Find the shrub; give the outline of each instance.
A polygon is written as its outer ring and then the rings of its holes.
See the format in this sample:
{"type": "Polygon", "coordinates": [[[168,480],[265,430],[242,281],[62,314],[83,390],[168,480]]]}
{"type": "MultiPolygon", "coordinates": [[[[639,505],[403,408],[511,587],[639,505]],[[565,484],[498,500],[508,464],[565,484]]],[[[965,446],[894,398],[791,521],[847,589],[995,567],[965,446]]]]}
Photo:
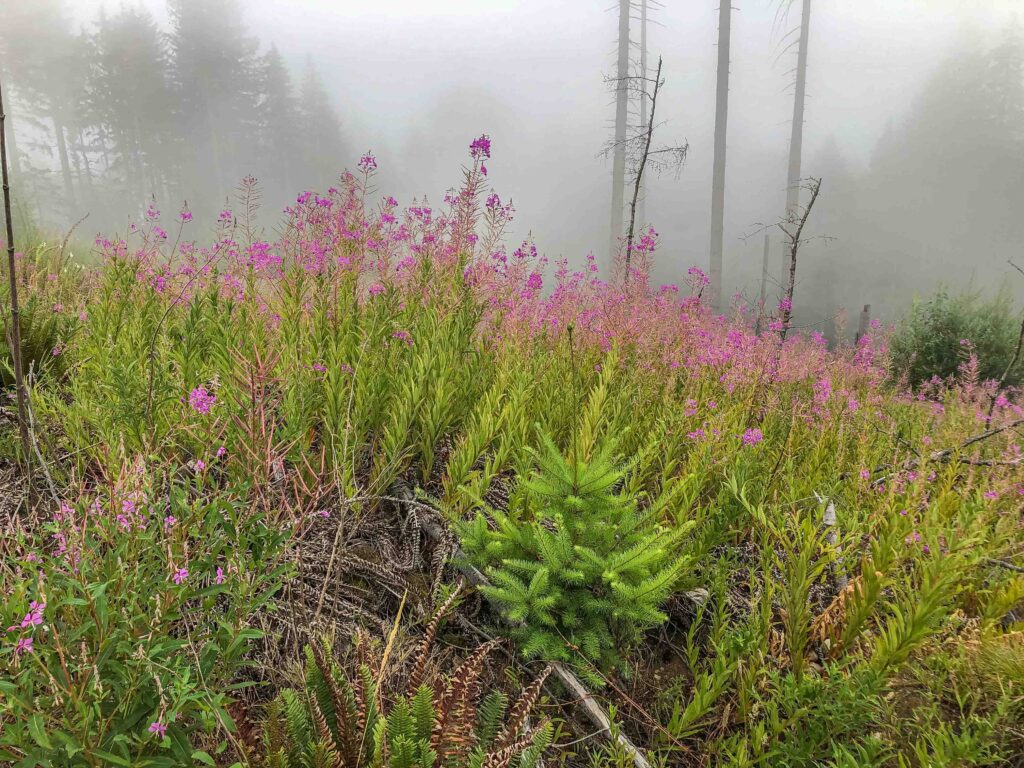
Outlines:
{"type": "MultiPolygon", "coordinates": [[[[907,317],[899,324],[890,344],[894,373],[905,377],[913,388],[936,377],[944,380],[955,375],[972,351],[977,355],[981,380],[1000,379],[1012,359],[1020,335],[1021,319],[1006,291],[1002,291],[993,298],[985,299],[978,292],[953,295],[943,288],[928,300],[916,302],[907,317]]],[[[1021,384],[1024,379],[1024,357],[1021,357],[1008,375],[1006,383],[1012,386],[1021,384]]]]}
{"type": "Polygon", "coordinates": [[[116,489],[107,495],[64,506],[34,537],[23,542],[15,580],[0,612],[7,633],[0,654],[0,763],[20,766],[189,765],[210,756],[194,754],[199,747],[225,750],[235,728],[226,710],[232,692],[242,685],[239,677],[251,641],[261,634],[249,625],[250,616],[277,590],[284,569],[278,563],[284,536],[274,532],[229,489],[210,500],[189,483],[179,483],[157,495],[141,487],[116,489]]]}
{"type": "Polygon", "coordinates": [[[486,571],[494,585],[482,589],[512,625],[511,635],[527,658],[595,663],[604,672],[616,666],[625,672],[620,649],[639,639],[643,631],[666,620],[659,607],[676,586],[687,559],[678,553],[680,539],[689,529],[688,524],[667,529],[652,512],[639,509],[636,498],[618,487],[626,473],[612,458],[612,442],[589,460],[565,457],[545,434],[540,451],[532,451],[538,467],[534,475],[521,483],[521,492],[514,495],[508,512],[492,509],[477,512],[472,520],[459,526],[462,543],[471,560],[486,571]]]}

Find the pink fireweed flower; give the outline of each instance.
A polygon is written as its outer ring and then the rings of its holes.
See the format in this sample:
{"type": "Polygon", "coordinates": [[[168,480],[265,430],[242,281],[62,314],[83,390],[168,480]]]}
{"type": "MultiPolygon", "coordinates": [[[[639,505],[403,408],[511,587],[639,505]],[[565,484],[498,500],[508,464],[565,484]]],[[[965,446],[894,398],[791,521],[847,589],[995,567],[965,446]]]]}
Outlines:
{"type": "Polygon", "coordinates": [[[470,153],[471,157],[478,160],[487,159],[491,158],[491,142],[487,134],[483,134],[472,142],[470,146],[470,153]]]}
{"type": "Polygon", "coordinates": [[[311,369],[317,372],[322,373],[326,372],[327,368],[321,363],[315,363],[311,365],[311,369]]]}
{"type": "Polygon", "coordinates": [[[392,337],[399,339],[406,343],[409,347],[413,345],[413,339],[411,335],[408,331],[400,330],[393,333],[392,337]]]}
{"type": "Polygon", "coordinates": [[[208,414],[212,406],[216,401],[216,396],[208,391],[202,384],[191,391],[189,397],[189,405],[197,412],[201,414],[208,414]]]}
{"type": "Polygon", "coordinates": [[[377,296],[381,294],[385,291],[385,286],[381,283],[377,282],[369,286],[368,291],[371,296],[377,296]]]}
{"type": "Polygon", "coordinates": [[[223,444],[217,450],[215,454],[217,458],[222,458],[227,454],[226,448],[223,444]]]}
{"type": "Polygon", "coordinates": [[[201,472],[205,470],[206,466],[205,462],[201,459],[197,459],[194,464],[195,472],[201,472]]]}
{"type": "Polygon", "coordinates": [[[182,223],[186,223],[191,221],[194,215],[185,207],[179,214],[179,219],[182,223]]]}
{"type": "Polygon", "coordinates": [[[32,637],[26,637],[22,638],[19,638],[15,646],[14,651],[15,656],[21,655],[21,654],[33,652],[34,641],[32,637]]]}
{"type": "Polygon", "coordinates": [[[43,614],[46,604],[33,601],[30,604],[28,613],[25,614],[19,625],[13,625],[7,628],[8,632],[21,629],[32,628],[30,627],[41,625],[43,620],[43,614]]]}
{"type": "Polygon", "coordinates": [[[222,584],[224,581],[224,573],[222,568],[218,567],[216,570],[216,574],[214,579],[214,583],[218,585],[222,584]]]}
{"type": "Polygon", "coordinates": [[[745,446],[752,446],[758,444],[763,440],[763,434],[761,430],[757,428],[749,428],[742,434],[742,441],[745,446]]]}
{"type": "Polygon", "coordinates": [[[148,732],[157,735],[157,737],[162,739],[166,736],[167,726],[160,721],[153,721],[148,728],[148,732]]]}
{"type": "Polygon", "coordinates": [[[186,581],[189,575],[189,572],[187,568],[180,568],[173,574],[172,579],[174,583],[179,585],[186,581]]]}
{"type": "Polygon", "coordinates": [[[174,526],[177,522],[176,518],[172,515],[167,515],[164,519],[164,529],[168,530],[174,526]]]}
{"type": "Polygon", "coordinates": [[[358,168],[365,173],[367,173],[377,168],[377,162],[372,152],[367,151],[360,159],[358,163],[358,168]]]}
{"type": "Polygon", "coordinates": [[[792,312],[792,301],[789,297],[784,297],[779,301],[778,308],[780,312],[792,312]]]}
{"type": "Polygon", "coordinates": [[[990,490],[983,493],[983,497],[988,500],[994,500],[998,498],[999,494],[995,490],[990,490]]]}

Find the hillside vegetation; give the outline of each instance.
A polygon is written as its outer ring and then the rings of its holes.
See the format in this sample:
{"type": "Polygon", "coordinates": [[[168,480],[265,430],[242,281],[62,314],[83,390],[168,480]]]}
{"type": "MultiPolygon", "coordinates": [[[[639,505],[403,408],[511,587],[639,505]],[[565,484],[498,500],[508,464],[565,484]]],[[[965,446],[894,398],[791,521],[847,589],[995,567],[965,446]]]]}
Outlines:
{"type": "Polygon", "coordinates": [[[32,450],[27,457],[4,405],[5,494],[0,572],[0,763],[18,766],[188,765],[440,767],[534,765],[895,766],[1020,765],[1024,747],[1024,678],[1021,409],[1015,392],[981,380],[973,357],[953,377],[909,394],[890,384],[885,334],[875,328],[853,347],[833,348],[771,316],[759,336],[747,307],[716,317],[700,300],[707,278],[693,268],[688,285],[655,287],[646,278],[658,241],[653,229],[639,236],[627,270],[605,283],[591,258],[581,271],[546,262],[529,243],[506,250],[501,237],[513,210],[485,185],[490,142],[474,140],[463,186],[438,211],[375,194],[370,155],[336,189],[297,197],[271,241],[252,228],[257,189],[250,180],[209,239],[190,231],[191,213],[150,211],[125,234],[96,240],[98,267],[80,270],[43,245],[18,259],[31,360],[32,450]],[[564,683],[573,674],[614,721],[609,734],[592,725],[564,683]]]}

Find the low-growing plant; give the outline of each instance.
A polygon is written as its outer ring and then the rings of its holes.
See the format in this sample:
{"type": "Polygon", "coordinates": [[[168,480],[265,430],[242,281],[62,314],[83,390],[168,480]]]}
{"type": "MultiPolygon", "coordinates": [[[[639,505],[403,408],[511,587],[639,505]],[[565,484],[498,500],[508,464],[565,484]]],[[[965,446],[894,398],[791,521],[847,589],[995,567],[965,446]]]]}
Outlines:
{"type": "Polygon", "coordinates": [[[227,709],[233,693],[246,685],[244,671],[251,642],[261,635],[251,618],[276,592],[286,571],[280,560],[287,533],[269,529],[261,515],[246,507],[244,489],[223,489],[212,498],[192,479],[171,479],[162,487],[139,476],[104,493],[83,498],[73,505],[62,504],[51,521],[20,542],[20,552],[4,564],[5,599],[0,614],[6,633],[0,654],[0,762],[14,766],[179,766],[212,760],[209,752],[224,751],[235,738],[235,727],[227,709]]]}
{"type": "Polygon", "coordinates": [[[353,768],[387,766],[391,768],[508,768],[535,768],[552,739],[553,725],[545,721],[527,729],[528,721],[549,671],[545,670],[522,693],[510,710],[508,696],[496,689],[482,697],[481,677],[487,656],[494,650],[494,642],[480,646],[445,680],[432,687],[422,682],[423,663],[439,617],[435,618],[425,643],[421,648],[404,692],[385,702],[386,695],[376,672],[363,663],[351,680],[335,661],[329,643],[306,646],[305,683],[301,689],[286,689],[269,705],[264,729],[265,757],[262,764],[269,768],[330,768],[341,765],[353,768]]]}

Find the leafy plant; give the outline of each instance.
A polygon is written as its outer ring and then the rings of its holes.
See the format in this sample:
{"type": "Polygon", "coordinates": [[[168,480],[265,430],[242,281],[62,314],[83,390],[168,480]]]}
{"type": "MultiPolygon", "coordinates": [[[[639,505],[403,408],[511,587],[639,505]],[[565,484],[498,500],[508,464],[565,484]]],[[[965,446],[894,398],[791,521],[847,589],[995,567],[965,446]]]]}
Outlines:
{"type": "Polygon", "coordinates": [[[19,541],[19,555],[7,562],[17,569],[0,614],[8,641],[0,649],[0,762],[21,768],[40,765],[64,768],[104,765],[177,766],[212,757],[201,750],[224,751],[235,738],[235,726],[227,710],[233,692],[246,685],[247,651],[261,632],[252,626],[250,617],[274,595],[286,570],[279,560],[287,534],[268,529],[263,518],[239,500],[238,489],[208,499],[189,483],[174,483],[163,497],[147,485],[112,488],[109,493],[64,506],[32,537],[19,541]]]}
{"type": "MultiPolygon", "coordinates": [[[[910,312],[898,326],[890,342],[890,349],[894,370],[915,387],[937,377],[944,380],[956,375],[972,350],[977,355],[980,379],[999,379],[1010,364],[1020,335],[1021,323],[1020,311],[1015,308],[1010,294],[1005,290],[988,299],[975,291],[953,295],[943,288],[928,300],[915,302],[910,312]],[[964,344],[965,339],[971,345],[969,350],[964,344]]],[[[1018,385],[1024,381],[1024,356],[1009,372],[1005,384],[1018,385]]]]}

